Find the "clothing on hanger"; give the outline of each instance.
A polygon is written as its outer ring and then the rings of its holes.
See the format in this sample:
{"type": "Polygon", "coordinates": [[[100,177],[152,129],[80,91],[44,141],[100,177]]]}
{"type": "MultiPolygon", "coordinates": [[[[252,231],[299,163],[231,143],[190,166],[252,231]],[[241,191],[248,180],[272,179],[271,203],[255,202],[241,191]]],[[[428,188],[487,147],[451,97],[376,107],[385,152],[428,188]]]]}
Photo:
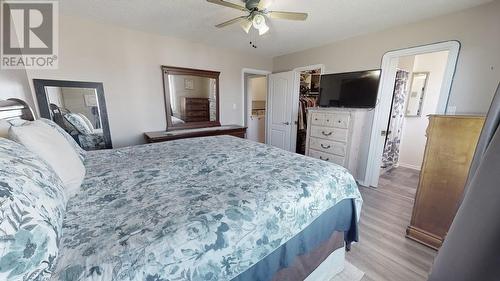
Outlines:
{"type": "Polygon", "coordinates": [[[306,111],[308,107],[312,107],[316,106],[317,98],[316,96],[300,96],[299,99],[299,111],[298,126],[298,130],[305,130],[307,127],[307,116],[306,111]]]}

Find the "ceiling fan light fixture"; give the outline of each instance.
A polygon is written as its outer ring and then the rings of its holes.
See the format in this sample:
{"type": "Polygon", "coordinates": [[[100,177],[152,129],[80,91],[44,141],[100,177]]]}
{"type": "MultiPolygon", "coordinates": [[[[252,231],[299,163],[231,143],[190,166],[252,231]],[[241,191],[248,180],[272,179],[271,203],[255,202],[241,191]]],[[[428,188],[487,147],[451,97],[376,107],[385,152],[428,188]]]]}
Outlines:
{"type": "Polygon", "coordinates": [[[258,29],[259,31],[259,35],[261,36],[268,32],[270,28],[264,23],[264,25],[263,25],[258,29]]]}
{"type": "Polygon", "coordinates": [[[254,27],[254,28],[259,29],[264,25],[266,25],[265,17],[264,16],[260,14],[257,14],[253,16],[252,23],[254,27]]]}
{"type": "Polygon", "coordinates": [[[247,20],[242,22],[240,23],[242,24],[240,24],[243,30],[248,34],[251,28],[253,23],[251,22],[253,21],[247,20]]]}
{"type": "Polygon", "coordinates": [[[207,2],[226,7],[242,11],[247,13],[247,15],[238,17],[216,25],[217,28],[222,28],[234,24],[239,23],[242,29],[248,34],[253,26],[259,33],[259,35],[265,35],[270,29],[266,22],[266,18],[275,19],[281,19],[299,21],[304,21],[308,18],[308,13],[277,11],[268,10],[269,5],[274,0],[242,0],[245,4],[244,6],[232,3],[226,0],[206,0],[207,2]]]}

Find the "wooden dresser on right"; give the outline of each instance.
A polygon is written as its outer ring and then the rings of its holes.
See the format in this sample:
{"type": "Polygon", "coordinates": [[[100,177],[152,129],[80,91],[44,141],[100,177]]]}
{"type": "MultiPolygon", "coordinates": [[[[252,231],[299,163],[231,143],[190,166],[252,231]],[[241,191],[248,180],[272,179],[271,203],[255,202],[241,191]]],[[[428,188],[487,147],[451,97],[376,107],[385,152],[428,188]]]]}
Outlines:
{"type": "Polygon", "coordinates": [[[439,248],[442,244],[461,202],[469,169],[474,153],[485,119],[484,117],[474,116],[430,115],[427,131],[427,142],[414,205],[411,222],[406,231],[407,237],[435,249],[439,248]]]}

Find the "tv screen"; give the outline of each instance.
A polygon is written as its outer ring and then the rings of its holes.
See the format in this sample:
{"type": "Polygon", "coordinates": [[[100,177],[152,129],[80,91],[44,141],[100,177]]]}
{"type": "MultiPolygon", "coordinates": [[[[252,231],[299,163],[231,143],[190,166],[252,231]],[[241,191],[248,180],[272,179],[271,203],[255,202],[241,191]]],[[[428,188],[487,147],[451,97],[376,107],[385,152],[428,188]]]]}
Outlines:
{"type": "Polygon", "coordinates": [[[324,107],[335,107],[358,108],[373,108],[376,104],[380,75],[380,70],[372,70],[366,71],[321,75],[320,86],[319,106],[324,107]]]}

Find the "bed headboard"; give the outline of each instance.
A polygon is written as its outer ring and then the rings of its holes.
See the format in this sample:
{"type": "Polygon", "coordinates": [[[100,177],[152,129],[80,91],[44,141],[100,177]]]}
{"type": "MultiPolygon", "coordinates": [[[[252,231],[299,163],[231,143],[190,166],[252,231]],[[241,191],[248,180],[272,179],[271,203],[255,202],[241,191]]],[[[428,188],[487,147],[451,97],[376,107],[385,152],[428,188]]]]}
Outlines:
{"type": "Polygon", "coordinates": [[[0,100],[0,120],[5,120],[22,119],[32,121],[35,119],[34,113],[28,104],[20,99],[13,98],[5,100],[0,100]]]}

